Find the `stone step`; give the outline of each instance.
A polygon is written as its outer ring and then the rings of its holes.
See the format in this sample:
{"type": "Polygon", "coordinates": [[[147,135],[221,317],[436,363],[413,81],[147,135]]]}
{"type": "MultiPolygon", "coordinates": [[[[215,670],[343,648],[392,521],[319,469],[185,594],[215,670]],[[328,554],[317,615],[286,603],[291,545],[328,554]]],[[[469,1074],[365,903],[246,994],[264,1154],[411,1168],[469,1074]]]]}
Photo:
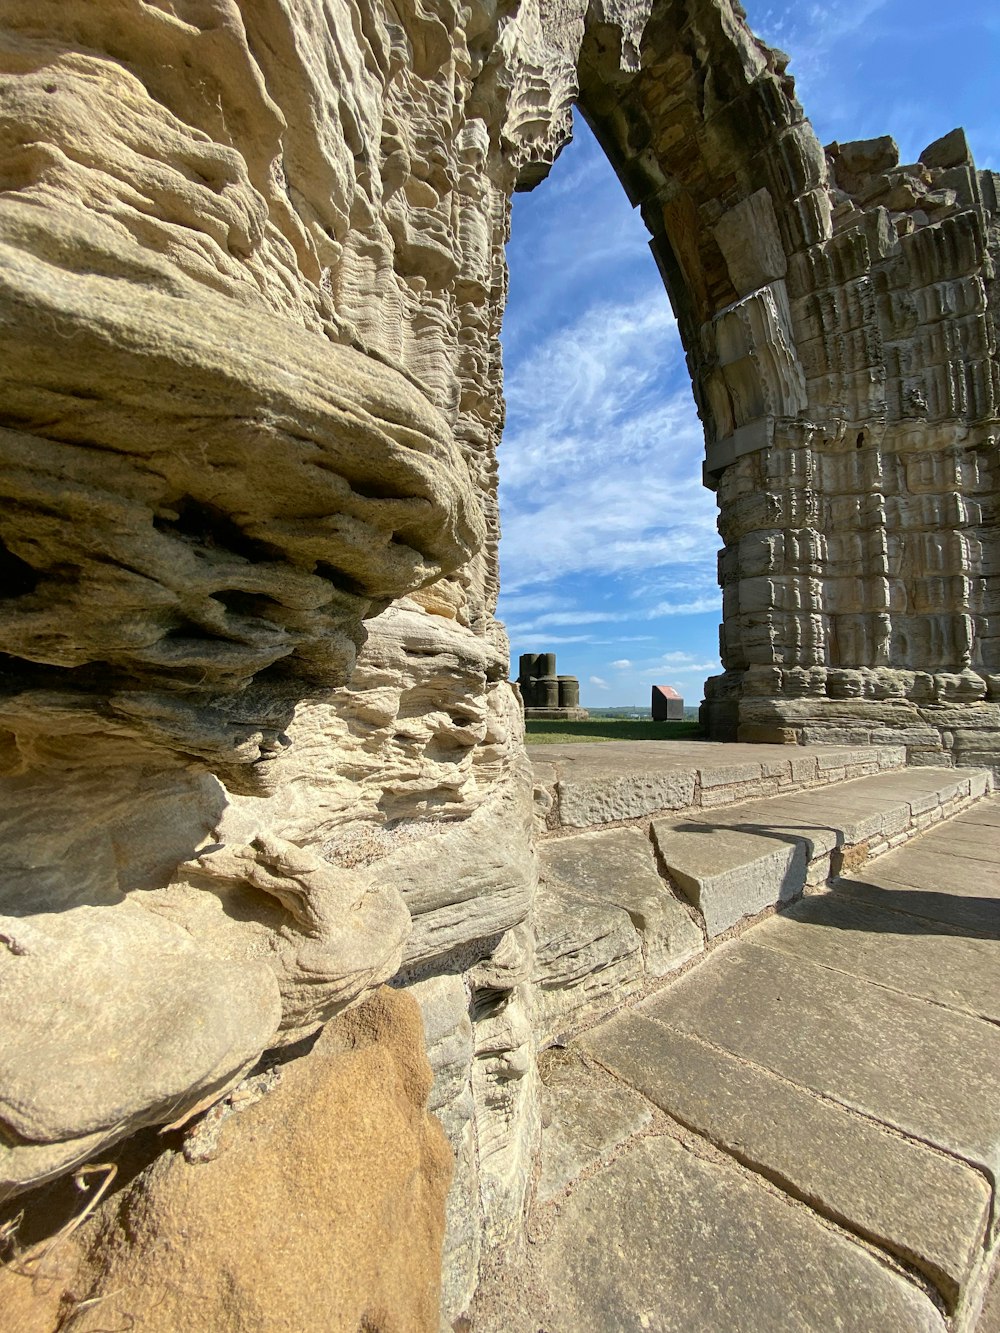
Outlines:
{"type": "Polygon", "coordinates": [[[636,999],[541,1061],[543,1112],[541,1166],[531,1222],[533,1242],[523,1268],[505,1282],[506,1301],[495,1317],[475,1322],[476,1333],[602,1333],[609,1330],[845,1330],[886,1333],[1000,1333],[1000,1287],[988,1285],[998,1250],[997,1176],[1000,1169],[1000,799],[992,797],[864,868],[713,948],[701,964],[651,995],[636,999]],[[950,846],[977,843],[974,856],[948,857],[950,846]]]}
{"type": "MultiPolygon", "coordinates": [[[[697,822],[652,820],[653,842],[642,827],[591,830],[544,839],[539,846],[540,883],[536,902],[536,1015],[542,1043],[565,1037],[652,986],[696,957],[711,939],[769,907],[786,904],[852,866],[866,865],[866,883],[852,881],[851,892],[891,905],[900,894],[914,893],[930,915],[945,911],[962,924],[972,924],[988,910],[975,896],[959,904],[952,894],[941,904],[916,887],[888,883],[877,888],[867,882],[870,857],[971,806],[987,788],[987,776],[976,770],[916,769],[885,772],[866,778],[718,810],[697,822]],[[685,905],[662,875],[663,867],[692,906],[685,905]]],[[[979,824],[955,828],[955,848],[971,862],[963,881],[973,886],[993,869],[975,860],[986,840],[979,824]]],[[[918,864],[933,867],[937,853],[930,849],[918,864]]]]}
{"type": "MultiPolygon", "coordinates": [[[[817,887],[866,865],[871,859],[906,843],[909,839],[970,807],[992,789],[992,777],[987,770],[919,768],[881,773],[817,790],[788,794],[726,808],[697,819],[658,818],[652,821],[652,833],[662,862],[673,881],[702,914],[708,938],[714,938],[769,907],[787,903],[801,896],[807,887],[817,887]]],[[[959,849],[974,856],[975,835],[962,831],[959,849]]]]}
{"type": "Polygon", "coordinates": [[[902,768],[906,758],[905,748],[898,746],[782,746],[747,744],[723,744],[695,741],[581,743],[527,747],[548,830],[593,828],[612,823],[645,819],[665,811],[682,812],[716,809],[742,801],[813,788],[902,768]]]}
{"type": "Polygon", "coordinates": [[[679,968],[704,948],[702,929],[660,876],[649,837],[636,827],[586,832],[544,842],[539,846],[539,885],[535,910],[535,950],[536,1018],[543,1043],[579,1027],[642,990],[646,984],[679,968]]]}

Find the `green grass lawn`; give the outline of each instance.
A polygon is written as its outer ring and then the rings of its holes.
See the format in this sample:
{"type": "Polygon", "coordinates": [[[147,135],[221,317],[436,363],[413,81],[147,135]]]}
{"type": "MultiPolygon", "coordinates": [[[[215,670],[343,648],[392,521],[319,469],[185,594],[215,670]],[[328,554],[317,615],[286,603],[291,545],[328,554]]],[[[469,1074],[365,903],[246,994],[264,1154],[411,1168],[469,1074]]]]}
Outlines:
{"type": "Polygon", "coordinates": [[[697,739],[700,733],[697,721],[654,722],[650,720],[595,720],[577,722],[546,720],[526,721],[526,741],[528,745],[613,741],[664,741],[697,739]]]}

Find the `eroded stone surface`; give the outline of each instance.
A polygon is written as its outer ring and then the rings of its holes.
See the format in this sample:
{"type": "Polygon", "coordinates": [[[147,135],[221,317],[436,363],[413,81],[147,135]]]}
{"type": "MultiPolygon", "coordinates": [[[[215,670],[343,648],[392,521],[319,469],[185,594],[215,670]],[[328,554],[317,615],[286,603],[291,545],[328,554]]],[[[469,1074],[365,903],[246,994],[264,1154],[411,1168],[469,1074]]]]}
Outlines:
{"type": "Polygon", "coordinates": [[[57,1246],[52,1280],[42,1258],[37,1282],[31,1281],[32,1263],[0,1273],[5,1308],[35,1333],[55,1329],[70,1311],[80,1329],[107,1329],[110,1319],[163,1333],[185,1328],[300,1330],[319,1327],[351,1333],[367,1324],[437,1333],[440,1253],[451,1156],[440,1127],[425,1109],[431,1076],[423,1052],[419,1010],[409,997],[382,989],[352,1013],[335,1020],[308,1055],[284,1065],[271,1091],[224,1120],[210,1153],[166,1152],[117,1195],[112,1195],[73,1239],[79,1262],[75,1274],[60,1269],[57,1246]],[[60,1297],[61,1313],[52,1309],[52,1287],[60,1297]]]}
{"type": "Polygon", "coordinates": [[[542,843],[539,849],[541,873],[545,881],[556,881],[590,900],[625,910],[641,937],[643,969],[648,977],[659,978],[687,962],[703,947],[701,932],[658,873],[649,839],[634,828],[576,835],[542,843]]]}
{"type": "MultiPolygon", "coordinates": [[[[608,1168],[578,1185],[562,1204],[551,1239],[537,1247],[537,1284],[546,1296],[545,1327],[555,1333],[604,1333],[611,1328],[647,1329],[655,1333],[688,1333],[693,1329],[741,1328],[749,1333],[768,1333],[777,1328],[806,1331],[835,1328],[847,1333],[869,1333],[874,1327],[890,1333],[943,1333],[945,1323],[928,1298],[843,1236],[827,1229],[804,1209],[795,1208],[731,1164],[720,1165],[700,1159],[669,1137],[644,1138],[632,1145],[608,1168]]],[[[531,1311],[506,1309],[494,1323],[486,1312],[476,1326],[486,1333],[525,1333],[539,1326],[531,1311]]]]}
{"type": "Polygon", "coordinates": [[[640,990],[643,982],[642,939],[625,909],[579,896],[555,882],[540,881],[535,912],[536,955],[534,976],[537,1023],[540,1037],[545,1040],[573,1030],[640,990]]]}
{"type": "Polygon", "coordinates": [[[263,961],[231,962],[209,958],[176,926],[128,902],[119,906],[81,907],[70,913],[0,918],[0,993],[7,1032],[0,1051],[0,1194],[60,1173],[143,1124],[177,1120],[219,1096],[254,1064],[281,1014],[274,975],[263,961]],[[146,998],[153,977],[158,993],[156,1005],[146,998]],[[98,1077],[94,1068],[94,1052],[104,1056],[98,1077]]]}
{"type": "Polygon", "coordinates": [[[931,1276],[953,1311],[983,1241],[993,1194],[981,1175],[944,1154],[885,1130],[871,1121],[692,1037],[629,1012],[608,1021],[581,1039],[583,1048],[678,1121],[691,1128],[828,1217],[907,1260],[931,1276]]]}
{"type": "MultiPolygon", "coordinates": [[[[997,177],[976,170],[961,133],[930,146],[919,164],[902,165],[890,139],[822,149],[795,97],[786,58],[756,39],[734,0],[552,6],[526,0],[516,10],[338,0],[7,0],[0,20],[0,856],[4,910],[21,929],[100,910],[123,954],[154,966],[125,972],[116,1033],[184,1032],[184,986],[165,985],[143,940],[169,925],[213,976],[197,1004],[215,1040],[195,1041],[93,1133],[67,1100],[47,1108],[80,1151],[187,1108],[261,1051],[308,1034],[401,968],[466,974],[474,1021],[473,1116],[484,1214],[499,1230],[516,1229],[537,1134],[530,779],[507,646],[496,619],[497,455],[503,421],[499,338],[511,193],[543,178],[570,127],[575,100],[594,127],[649,228],[692,370],[706,432],[706,475],[719,488],[725,673],[707,687],[715,735],[859,746],[854,759],[796,747],[765,762],[738,748],[724,782],[633,769],[614,787],[559,774],[556,818],[571,826],[879,770],[872,740],[897,742],[916,762],[994,763],[1000,725],[998,642],[990,616],[995,573],[997,177]],[[227,1054],[224,984],[244,1035],[227,1054]]],[[[56,1021],[63,997],[56,968],[33,994],[74,1065],[97,1082],[110,1061],[102,1025],[56,1021]]],[[[557,920],[545,925],[565,979],[587,976],[557,920]]],[[[9,1123],[12,1181],[34,1170],[9,1123]]],[[[625,961],[634,927],[624,912],[613,955],[625,961]]],[[[10,1085],[28,1087],[27,1047],[10,1085]]]]}

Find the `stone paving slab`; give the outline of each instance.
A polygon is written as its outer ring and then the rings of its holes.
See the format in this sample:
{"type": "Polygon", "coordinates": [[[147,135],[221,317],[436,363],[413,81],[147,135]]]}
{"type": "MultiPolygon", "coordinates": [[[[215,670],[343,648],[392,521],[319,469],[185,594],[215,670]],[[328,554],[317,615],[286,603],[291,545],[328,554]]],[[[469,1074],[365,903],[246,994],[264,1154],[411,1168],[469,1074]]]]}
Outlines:
{"type": "Polygon", "coordinates": [[[987,939],[944,933],[940,927],[900,912],[883,909],[836,892],[807,897],[783,913],[764,922],[753,933],[753,944],[782,951],[900,992],[1000,1022],[1000,939],[987,939]]]}
{"type": "Polygon", "coordinates": [[[717,953],[670,989],[638,1006],[643,1015],[703,1039],[886,1124],[954,1154],[987,1171],[994,1179],[1000,1166],[1000,1031],[990,1024],[750,942],[752,933],[717,953]]]}
{"type": "Polygon", "coordinates": [[[914,1264],[931,1278],[952,1311],[979,1251],[988,1218],[991,1192],[980,1174],[947,1155],[878,1126],[874,1122],[702,1042],[628,1010],[589,1032],[580,1042],[583,1048],[667,1113],[835,1221],[914,1264]]]}
{"type": "Polygon", "coordinates": [[[1000,880],[995,863],[977,857],[972,858],[950,850],[947,844],[948,829],[942,828],[942,838],[934,844],[922,842],[905,861],[898,860],[890,853],[871,868],[871,876],[876,883],[894,882],[919,888],[937,887],[957,896],[984,896],[1000,900],[1000,880]]]}
{"type": "MultiPolygon", "coordinates": [[[[938,924],[950,931],[991,939],[1000,938],[1000,906],[993,897],[985,896],[951,894],[944,890],[899,882],[888,878],[880,882],[872,882],[876,877],[872,875],[865,879],[853,877],[839,880],[834,889],[839,894],[886,910],[908,915],[925,924],[938,924]]],[[[941,884],[941,878],[936,876],[929,880],[929,884],[941,884]]]]}
{"type": "Polygon", "coordinates": [[[600,1081],[589,1073],[577,1052],[558,1050],[542,1055],[540,1066],[543,1085],[541,1097],[543,1128],[541,1146],[541,1164],[536,1196],[543,1203],[560,1193],[585,1170],[609,1154],[620,1144],[645,1128],[652,1120],[652,1111],[647,1101],[636,1092],[604,1076],[600,1081]]]}
{"type": "Polygon", "coordinates": [[[984,860],[996,864],[997,847],[1000,842],[1000,822],[995,827],[992,835],[987,831],[990,826],[972,825],[955,826],[955,821],[951,821],[941,829],[942,836],[942,844],[946,845],[949,855],[957,855],[977,860],[984,860]]]}
{"type": "Polygon", "coordinates": [[[642,939],[644,968],[649,976],[659,978],[680,967],[704,947],[701,931],[659,875],[649,839],[635,827],[583,833],[544,842],[538,847],[542,880],[555,880],[586,898],[625,910],[642,939]]]}
{"type": "Polygon", "coordinates": [[[611,1166],[579,1184],[563,1202],[551,1237],[535,1246],[533,1259],[553,1314],[541,1320],[525,1310],[522,1321],[505,1312],[502,1324],[474,1323],[477,1330],[513,1333],[665,1333],[943,1333],[945,1322],[929,1299],[856,1244],[826,1226],[803,1207],[790,1204],[734,1164],[707,1162],[669,1136],[636,1139],[611,1166]]]}
{"type": "Polygon", "coordinates": [[[982,801],[961,815],[961,821],[964,826],[985,826],[993,828],[1000,828],[1000,799],[995,797],[982,801]]]}
{"type": "Polygon", "coordinates": [[[1000,801],[993,799],[983,802],[923,834],[917,842],[884,855],[870,865],[836,883],[837,892],[878,907],[912,915],[924,921],[938,921],[957,931],[966,931],[993,939],[1000,938],[1000,826],[982,821],[998,816],[1000,801]],[[956,838],[978,837],[980,846],[975,856],[962,855],[956,848],[956,838]]]}

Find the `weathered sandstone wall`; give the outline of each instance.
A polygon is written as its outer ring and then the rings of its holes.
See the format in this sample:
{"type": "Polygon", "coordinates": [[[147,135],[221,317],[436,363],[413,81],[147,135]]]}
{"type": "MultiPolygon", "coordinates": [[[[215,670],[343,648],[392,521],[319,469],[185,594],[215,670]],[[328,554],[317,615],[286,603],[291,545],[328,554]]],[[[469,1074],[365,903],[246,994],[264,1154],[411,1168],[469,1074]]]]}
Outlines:
{"type": "Polygon", "coordinates": [[[903,743],[914,763],[1000,764],[1000,643],[997,622],[1000,367],[996,356],[1000,211],[997,174],[976,169],[960,129],[927,147],[916,164],[903,164],[891,138],[821,147],[794,94],[787,56],[752,39],[738,4],[655,4],[644,33],[641,71],[616,69],[613,42],[602,28],[590,25],[581,60],[581,104],[642,215],[676,312],[706,433],[705,475],[720,503],[723,675],[708,682],[704,720],[718,739],[903,743]]]}
{"type": "MultiPolygon", "coordinates": [[[[55,1327],[97,1330],[123,1326],[166,1333],[186,1329],[263,1329],[293,1333],[312,1328],[349,1333],[435,1333],[438,1326],[441,1245],[452,1154],[440,1126],[426,1108],[431,1076],[424,1055],[420,1011],[411,998],[384,988],[329,1024],[309,1054],[268,1069],[127,1180],[129,1157],[120,1158],[121,1182],[81,1227],[64,1231],[0,1273],[0,1299],[7,1333],[47,1333],[55,1327]]],[[[53,1191],[50,1213],[78,1216],[80,1207],[53,1191]]],[[[86,1181],[93,1196],[109,1169],[101,1164],[86,1181]]]]}
{"type": "Polygon", "coordinates": [[[0,1188],[15,1193],[64,1174],[145,1126],[180,1122],[234,1089],[266,1052],[296,1042],[390,978],[420,999],[436,1081],[432,1099],[457,1156],[448,1209],[445,1312],[460,1312],[474,1287],[482,1236],[516,1236],[538,1128],[531,783],[503,628],[498,623],[496,452],[503,425],[500,344],[511,192],[539,183],[567,135],[577,99],[645,219],[685,341],[721,513],[725,675],[709,683],[706,717],[715,735],[792,740],[888,738],[939,761],[996,761],[1000,717],[997,597],[997,178],[974,170],[960,135],[900,167],[888,141],[821,149],[796,100],[784,57],[755,40],[733,0],[661,0],[657,3],[388,4],[367,0],[6,0],[0,23],[0,859],[0,1188]]]}

